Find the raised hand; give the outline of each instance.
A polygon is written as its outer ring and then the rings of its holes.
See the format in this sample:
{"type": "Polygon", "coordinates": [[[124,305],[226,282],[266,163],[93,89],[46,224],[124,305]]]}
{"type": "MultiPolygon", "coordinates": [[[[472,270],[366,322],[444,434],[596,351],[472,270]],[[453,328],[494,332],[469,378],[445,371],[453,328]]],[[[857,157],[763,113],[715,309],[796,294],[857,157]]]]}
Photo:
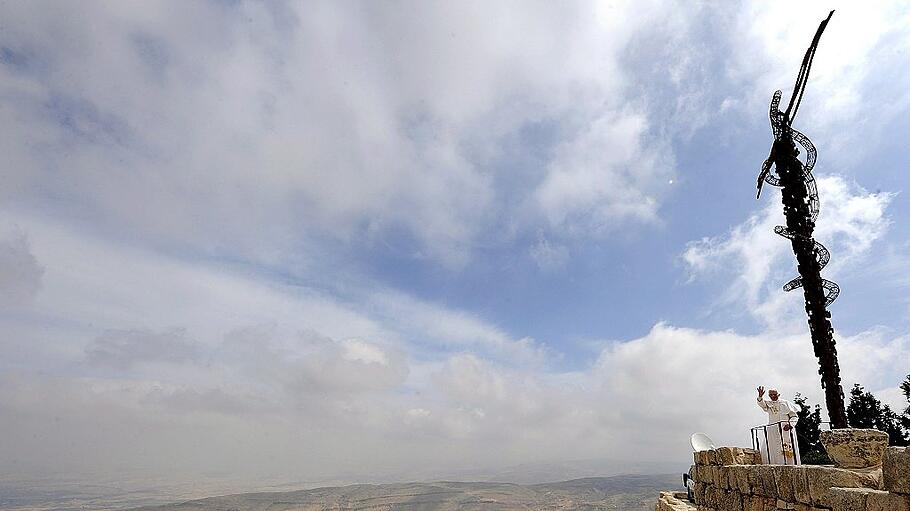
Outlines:
{"type": "Polygon", "coordinates": [[[760,398],[762,398],[764,396],[765,390],[763,386],[759,386],[757,389],[759,399],[760,398]]]}

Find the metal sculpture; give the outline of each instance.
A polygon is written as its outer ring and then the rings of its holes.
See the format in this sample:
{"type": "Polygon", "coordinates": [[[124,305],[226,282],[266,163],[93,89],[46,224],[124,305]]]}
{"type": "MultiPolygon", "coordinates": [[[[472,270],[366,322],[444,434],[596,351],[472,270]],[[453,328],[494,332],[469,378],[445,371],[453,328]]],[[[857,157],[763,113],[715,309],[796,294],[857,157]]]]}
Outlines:
{"type": "Polygon", "coordinates": [[[786,226],[775,226],[774,233],[789,239],[798,264],[799,276],[784,284],[785,291],[803,288],[806,311],[815,354],[819,361],[822,387],[825,391],[828,414],[833,428],[847,428],[843,391],[840,382],[839,368],[828,306],[836,299],[841,289],[837,284],[821,277],[820,272],[830,260],[830,252],[813,238],[815,222],[819,212],[818,192],[812,170],[816,162],[817,152],[811,141],[802,133],[791,127],[802,99],[815,53],[821,36],[834,11],[820,24],[810,46],[806,52],[786,111],[780,112],[781,90],[775,91],[771,102],[769,116],[774,139],[770,154],[763,164],[758,179],[758,198],[764,182],[781,188],[786,226]],[[798,143],[806,152],[805,163],[799,159],[798,143]]]}

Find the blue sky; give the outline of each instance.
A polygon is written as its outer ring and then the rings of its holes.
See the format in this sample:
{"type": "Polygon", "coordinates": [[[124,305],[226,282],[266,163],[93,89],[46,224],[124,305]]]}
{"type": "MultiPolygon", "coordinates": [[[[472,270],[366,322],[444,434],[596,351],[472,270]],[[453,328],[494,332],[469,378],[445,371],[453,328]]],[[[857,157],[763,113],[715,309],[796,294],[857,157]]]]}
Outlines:
{"type": "MultiPolygon", "coordinates": [[[[144,474],[217,472],[239,477],[383,479],[418,473],[449,474],[581,459],[687,461],[687,435],[701,429],[727,443],[748,443],[748,425],[762,421],[752,395],[760,383],[822,401],[799,296],[779,289],[796,271],[787,242],[772,232],[781,219],[779,192],[770,187],[755,201],[755,178],[771,144],[766,107],[776,87],[788,94],[805,47],[830,6],[761,2],[722,8],[710,3],[346,3],[166,3],[3,4],[0,31],[0,110],[3,187],[0,197],[0,429],[0,472],[96,474],[128,469],[144,474]]],[[[846,385],[860,381],[889,403],[902,404],[896,387],[909,371],[906,256],[910,235],[905,187],[910,18],[897,2],[839,7],[821,43],[797,126],[816,143],[821,210],[816,237],[833,251],[826,274],[844,290],[832,309],[846,385]]]]}

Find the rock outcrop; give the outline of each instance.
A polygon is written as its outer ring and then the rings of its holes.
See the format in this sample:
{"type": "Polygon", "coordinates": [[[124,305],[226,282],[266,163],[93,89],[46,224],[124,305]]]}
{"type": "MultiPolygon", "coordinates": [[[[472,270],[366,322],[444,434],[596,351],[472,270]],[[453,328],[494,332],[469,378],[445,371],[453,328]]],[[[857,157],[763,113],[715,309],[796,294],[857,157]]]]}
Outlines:
{"type": "Polygon", "coordinates": [[[820,439],[828,455],[837,466],[843,468],[864,468],[881,466],[884,452],[888,445],[888,434],[874,429],[862,429],[848,428],[820,432],[820,439]]]}
{"type": "Polygon", "coordinates": [[[664,491],[660,493],[655,511],[696,511],[696,506],[690,503],[687,499],[687,494],[685,493],[664,491]]]}

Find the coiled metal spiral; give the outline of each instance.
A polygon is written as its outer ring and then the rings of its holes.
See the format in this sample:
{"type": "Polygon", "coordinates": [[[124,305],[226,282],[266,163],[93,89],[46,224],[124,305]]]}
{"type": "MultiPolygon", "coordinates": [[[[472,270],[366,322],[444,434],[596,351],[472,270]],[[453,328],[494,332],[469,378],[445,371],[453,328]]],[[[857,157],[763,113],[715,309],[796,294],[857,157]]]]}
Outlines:
{"type": "MultiPolygon", "coordinates": [[[[785,122],[785,114],[779,108],[782,92],[779,90],[774,93],[770,106],[769,115],[772,130],[776,141],[781,140],[787,130],[795,142],[802,146],[806,153],[806,159],[805,163],[800,162],[802,169],[802,176],[806,189],[809,208],[812,222],[817,218],[819,211],[819,201],[816,183],[812,172],[817,156],[816,148],[806,136],[785,122]]],[[[783,226],[775,226],[774,230],[776,234],[791,240],[795,239],[814,243],[814,252],[819,264],[819,269],[825,268],[830,259],[830,252],[826,247],[812,238],[808,238],[783,226]]],[[[781,179],[770,171],[773,164],[773,159],[770,155],[763,163],[758,179],[758,195],[760,196],[762,182],[781,188],[781,179]]],[[[841,288],[835,283],[829,280],[821,279],[825,294],[825,306],[830,305],[838,296],[841,288]]],[[[802,277],[797,277],[787,282],[783,287],[784,291],[791,291],[803,286],[802,277]]]]}

